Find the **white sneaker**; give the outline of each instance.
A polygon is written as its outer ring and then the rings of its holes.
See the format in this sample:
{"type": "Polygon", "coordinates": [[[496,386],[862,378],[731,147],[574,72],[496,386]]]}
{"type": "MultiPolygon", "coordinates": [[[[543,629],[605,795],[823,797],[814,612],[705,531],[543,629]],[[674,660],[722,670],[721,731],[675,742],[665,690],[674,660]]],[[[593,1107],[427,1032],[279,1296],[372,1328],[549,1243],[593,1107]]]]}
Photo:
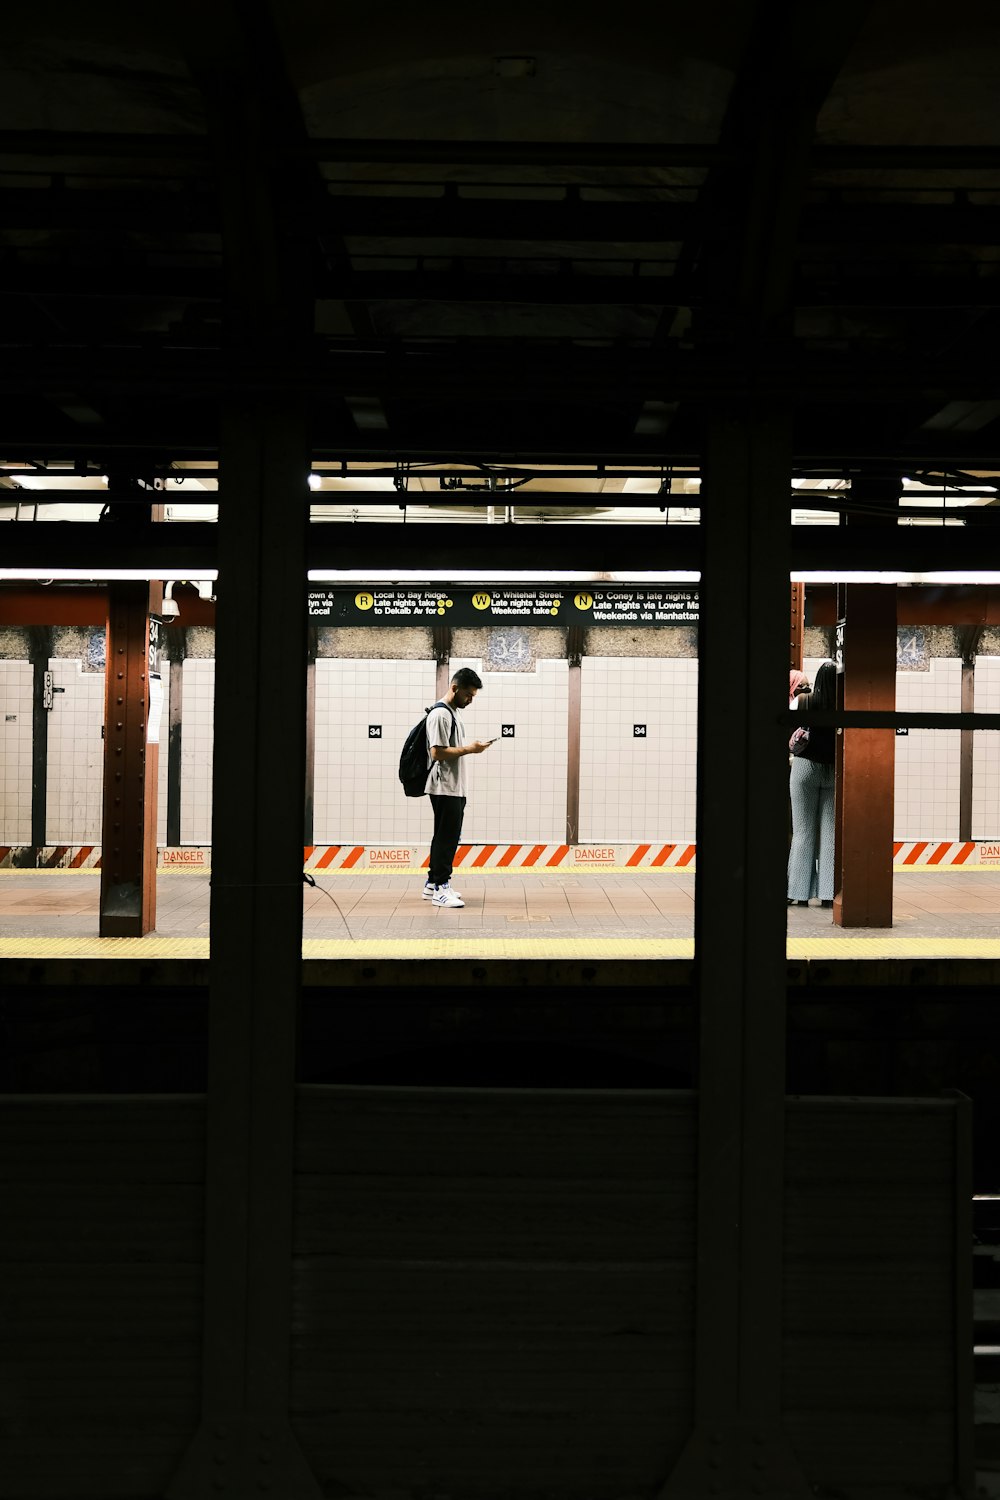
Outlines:
{"type": "MultiPolygon", "coordinates": [[[[422,894],[423,899],[432,899],[439,887],[433,884],[428,880],[425,884],[422,894]]],[[[461,893],[453,891],[454,894],[460,897],[461,893]]]]}
{"type": "Polygon", "coordinates": [[[435,906],[456,908],[464,907],[465,903],[459,894],[451,888],[450,882],[437,887],[431,899],[435,906]]]}

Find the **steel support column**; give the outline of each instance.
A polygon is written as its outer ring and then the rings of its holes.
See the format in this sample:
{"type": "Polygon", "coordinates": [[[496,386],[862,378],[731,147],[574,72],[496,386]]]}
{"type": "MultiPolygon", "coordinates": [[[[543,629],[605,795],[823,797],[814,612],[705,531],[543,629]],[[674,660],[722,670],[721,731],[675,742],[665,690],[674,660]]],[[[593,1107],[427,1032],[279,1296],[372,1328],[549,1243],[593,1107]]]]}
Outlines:
{"type": "MultiPolygon", "coordinates": [[[[892,927],[895,735],[891,729],[851,729],[838,736],[837,760],[835,892],[833,922],[844,927],[892,927]]],[[[844,671],[840,679],[839,706],[847,710],[894,711],[895,705],[896,647],[896,587],[892,585],[847,584],[838,586],[838,618],[844,621],[844,671]]]]}
{"type": "Polygon", "coordinates": [[[700,1021],[695,1430],[663,1493],[672,1500],[713,1494],[803,1497],[810,1493],[781,1429],[783,1155],[785,1099],[785,866],[787,854],[787,732],[778,717],[787,704],[789,533],[787,511],[772,500],[786,489],[791,460],[786,423],[765,410],[718,414],[710,426],[706,451],[703,577],[701,599],[696,917],[696,946],[700,1021]]]}
{"type": "Polygon", "coordinates": [[[151,696],[154,676],[158,677],[158,622],[149,618],[159,610],[162,599],[162,584],[119,580],[109,585],[108,637],[106,654],[102,853],[99,930],[101,937],[140,937],[155,928],[158,746],[158,724],[151,721],[161,706],[151,696]],[[155,729],[157,739],[149,740],[155,729]]]}
{"type": "Polygon", "coordinates": [[[298,413],[269,406],[229,410],[221,459],[241,498],[220,510],[213,797],[209,1057],[207,1120],[205,1319],[202,1427],[169,1491],[172,1500],[209,1496],[218,1477],[239,1494],[268,1480],[285,1498],[319,1495],[289,1427],[295,1046],[300,983],[306,710],[305,550],[308,458],[304,424],[298,413]]]}
{"type": "Polygon", "coordinates": [[[805,584],[794,581],[791,585],[790,606],[789,642],[789,669],[802,670],[804,638],[804,614],[805,584]]]}
{"type": "Polygon", "coordinates": [[[818,110],[863,18],[866,0],[774,7],[754,37],[730,96],[721,136],[745,144],[748,166],[701,189],[711,208],[699,262],[708,283],[704,313],[691,330],[719,353],[728,348],[743,365],[746,395],[739,399],[717,394],[706,423],[699,679],[696,958],[700,1014],[695,1427],[663,1493],[672,1500],[714,1495],[804,1498],[812,1494],[782,1429],[782,1235],[784,1204],[786,863],[787,859],[787,678],[790,554],[791,410],[780,400],[759,395],[761,366],[786,351],[792,330],[792,281],[802,188],[818,110]]]}
{"type": "Polygon", "coordinates": [[[312,332],[313,312],[301,196],[307,184],[275,164],[272,142],[304,129],[265,8],[225,2],[198,12],[198,25],[186,29],[201,51],[189,61],[203,88],[217,155],[225,266],[224,341],[232,372],[251,362],[275,375],[274,387],[239,393],[231,381],[223,411],[219,465],[227,488],[219,508],[207,1126],[202,1423],[168,1490],[169,1500],[206,1500],[222,1491],[241,1497],[270,1490],[282,1500],[319,1500],[320,1490],[288,1422],[290,1398],[296,1046],[301,966],[307,684],[306,539],[309,510],[307,396],[282,384],[281,374],[302,365],[312,332]]]}
{"type": "Polygon", "coordinates": [[[168,759],[167,776],[166,844],[175,847],[181,844],[182,792],[183,687],[183,673],[187,639],[184,627],[176,626],[167,632],[169,648],[169,698],[167,748],[168,759]]]}

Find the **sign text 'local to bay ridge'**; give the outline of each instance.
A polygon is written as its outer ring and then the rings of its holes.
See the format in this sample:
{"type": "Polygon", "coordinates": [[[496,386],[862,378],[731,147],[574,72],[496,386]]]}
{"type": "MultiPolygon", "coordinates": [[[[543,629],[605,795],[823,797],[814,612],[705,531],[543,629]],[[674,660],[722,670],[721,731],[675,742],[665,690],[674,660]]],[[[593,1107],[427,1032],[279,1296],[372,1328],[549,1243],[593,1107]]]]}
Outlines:
{"type": "Polygon", "coordinates": [[[309,619],[327,625],[357,625],[442,624],[465,626],[480,624],[531,625],[617,625],[626,626],[695,623],[698,619],[698,594],[695,588],[650,587],[590,590],[492,587],[479,589],[389,586],[366,588],[309,590],[308,609],[309,619]]]}

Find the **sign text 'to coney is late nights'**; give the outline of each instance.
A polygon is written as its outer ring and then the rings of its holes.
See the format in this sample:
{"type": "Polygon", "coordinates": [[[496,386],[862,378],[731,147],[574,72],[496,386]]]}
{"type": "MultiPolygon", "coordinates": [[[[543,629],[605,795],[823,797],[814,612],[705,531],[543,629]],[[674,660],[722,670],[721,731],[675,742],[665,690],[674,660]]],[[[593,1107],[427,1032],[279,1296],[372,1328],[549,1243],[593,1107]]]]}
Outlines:
{"type": "Polygon", "coordinates": [[[695,588],[651,587],[589,590],[497,587],[463,588],[373,586],[348,588],[310,589],[307,598],[309,619],[317,624],[383,626],[448,624],[454,626],[495,625],[553,625],[640,626],[696,623],[698,619],[698,594],[695,588]]]}

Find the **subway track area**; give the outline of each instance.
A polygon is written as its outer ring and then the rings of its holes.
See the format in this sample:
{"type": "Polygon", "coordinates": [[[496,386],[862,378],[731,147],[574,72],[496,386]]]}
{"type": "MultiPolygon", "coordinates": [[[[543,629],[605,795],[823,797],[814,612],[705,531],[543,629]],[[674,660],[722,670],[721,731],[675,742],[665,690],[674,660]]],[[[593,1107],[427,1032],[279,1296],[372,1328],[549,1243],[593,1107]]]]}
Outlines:
{"type": "MultiPolygon", "coordinates": [[[[321,873],[303,895],[303,957],[297,1076],[301,1083],[438,1087],[696,1088],[700,1040],[694,952],[694,872],[604,870],[583,874],[462,872],[463,909],[438,909],[422,899],[421,872],[321,873]]],[[[926,1098],[956,1088],[973,1099],[976,1191],[999,1191],[994,1144],[1000,1130],[1000,869],[897,870],[892,929],[844,932],[821,907],[787,909],[787,1086],[789,1094],[926,1098]]],[[[0,1092],[201,1092],[207,1087],[210,873],[160,872],[156,931],[143,939],[102,939],[98,936],[100,879],[97,871],[0,871],[0,1092]]],[[[706,926],[713,940],[726,941],[727,913],[720,910],[706,926]]]]}

